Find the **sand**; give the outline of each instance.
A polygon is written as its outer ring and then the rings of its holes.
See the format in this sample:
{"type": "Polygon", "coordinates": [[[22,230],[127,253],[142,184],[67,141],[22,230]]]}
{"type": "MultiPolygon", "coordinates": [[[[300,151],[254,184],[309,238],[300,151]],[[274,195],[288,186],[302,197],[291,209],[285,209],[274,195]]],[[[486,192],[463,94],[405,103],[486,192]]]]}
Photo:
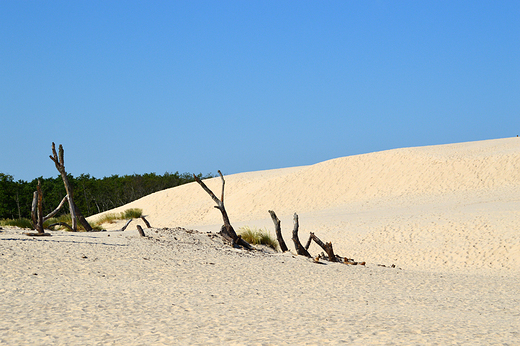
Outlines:
{"type": "MultiPolygon", "coordinates": [[[[110,212],[141,207],[154,228],[145,230],[148,238],[139,237],[133,221],[125,232],[114,231],[123,224],[107,225],[107,232],[89,233],[52,232],[52,237],[28,238],[21,229],[4,228],[0,233],[0,344],[19,345],[77,344],[110,345],[235,344],[239,345],[410,344],[520,344],[520,231],[520,139],[514,138],[396,150],[339,158],[314,165],[226,176],[225,205],[235,229],[245,225],[275,230],[267,210],[273,209],[281,220],[285,239],[291,251],[292,214],[298,212],[302,241],[313,231],[323,240],[332,242],[337,253],[366,263],[365,267],[314,261],[291,253],[275,253],[263,248],[253,251],[231,249],[215,234],[223,221],[211,198],[195,183],[158,192],[110,212]]],[[[205,182],[219,196],[221,180],[216,177],[205,182]]],[[[309,250],[314,256],[322,250],[313,244],[309,250]]]]}

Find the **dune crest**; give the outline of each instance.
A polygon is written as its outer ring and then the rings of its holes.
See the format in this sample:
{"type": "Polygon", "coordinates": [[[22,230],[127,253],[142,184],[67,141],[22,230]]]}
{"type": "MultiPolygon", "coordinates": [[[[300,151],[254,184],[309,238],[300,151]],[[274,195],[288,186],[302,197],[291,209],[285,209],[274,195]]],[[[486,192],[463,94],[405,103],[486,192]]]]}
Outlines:
{"type": "MultiPolygon", "coordinates": [[[[520,270],[520,238],[517,225],[520,213],[520,138],[511,138],[443,145],[398,149],[334,159],[308,166],[226,175],[226,208],[235,227],[246,225],[273,228],[267,210],[275,210],[281,220],[285,237],[290,240],[291,219],[294,212],[299,213],[302,238],[308,237],[306,231],[314,231],[323,239],[333,242],[338,252],[363,260],[397,264],[404,268],[514,272],[520,270]]],[[[118,212],[128,208],[141,208],[155,227],[186,227],[217,230],[222,221],[210,198],[195,182],[155,193],[110,212],[118,212]]],[[[221,184],[220,178],[213,178],[205,182],[215,193],[220,194],[221,184]]]]}

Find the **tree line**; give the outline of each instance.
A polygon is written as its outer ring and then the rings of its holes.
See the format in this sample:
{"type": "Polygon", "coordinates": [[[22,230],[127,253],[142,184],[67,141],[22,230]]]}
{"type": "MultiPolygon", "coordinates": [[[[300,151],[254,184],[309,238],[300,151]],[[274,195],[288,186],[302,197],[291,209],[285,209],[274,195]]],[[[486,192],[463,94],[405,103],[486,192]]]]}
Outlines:
{"type": "MultiPolygon", "coordinates": [[[[189,173],[166,173],[162,175],[153,173],[126,175],[122,176],[114,175],[100,179],[92,177],[88,174],[82,174],[77,177],[67,174],[69,180],[73,188],[74,201],[85,217],[112,209],[128,203],[152,193],[194,181],[193,175],[189,173]]],[[[21,180],[15,181],[12,175],[0,173],[0,219],[30,218],[33,194],[40,179],[43,197],[43,209],[44,215],[51,212],[61,201],[66,194],[61,175],[54,178],[36,178],[29,182],[21,180]]],[[[203,179],[213,177],[210,173],[205,176],[199,173],[198,177],[203,179]]],[[[68,208],[64,208],[62,213],[66,213],[68,208]]]]}

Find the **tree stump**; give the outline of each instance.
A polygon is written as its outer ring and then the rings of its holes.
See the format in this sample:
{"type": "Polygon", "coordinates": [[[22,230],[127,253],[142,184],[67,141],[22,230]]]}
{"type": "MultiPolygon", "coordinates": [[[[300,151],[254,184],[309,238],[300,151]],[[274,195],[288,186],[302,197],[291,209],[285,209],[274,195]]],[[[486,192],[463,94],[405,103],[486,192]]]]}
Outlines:
{"type": "Polygon", "coordinates": [[[302,255],[307,257],[311,257],[311,256],[305,247],[303,247],[299,240],[298,233],[299,224],[298,220],[298,216],[295,212],[293,217],[294,225],[292,236],[293,241],[298,255],[302,255]]]}
{"type": "Polygon", "coordinates": [[[281,251],[284,252],[288,251],[287,245],[286,245],[281,232],[281,222],[276,215],[274,211],[270,210],[267,212],[269,212],[273,221],[275,225],[275,231],[277,238],[277,240],[280,246],[281,251]]]}

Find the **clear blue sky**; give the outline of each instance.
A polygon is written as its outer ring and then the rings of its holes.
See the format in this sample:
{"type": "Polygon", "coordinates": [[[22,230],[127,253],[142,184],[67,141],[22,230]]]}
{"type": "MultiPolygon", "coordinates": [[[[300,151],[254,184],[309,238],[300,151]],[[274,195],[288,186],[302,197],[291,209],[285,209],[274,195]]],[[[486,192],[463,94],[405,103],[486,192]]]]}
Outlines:
{"type": "Polygon", "coordinates": [[[520,134],[520,1],[109,1],[4,1],[0,1],[0,172],[13,175],[16,180],[59,175],[50,158],[52,142],[64,145],[66,170],[75,176],[86,173],[99,178],[116,174],[180,172],[215,173],[219,168],[225,174],[312,164],[338,157],[397,148],[510,137],[520,134]]]}

